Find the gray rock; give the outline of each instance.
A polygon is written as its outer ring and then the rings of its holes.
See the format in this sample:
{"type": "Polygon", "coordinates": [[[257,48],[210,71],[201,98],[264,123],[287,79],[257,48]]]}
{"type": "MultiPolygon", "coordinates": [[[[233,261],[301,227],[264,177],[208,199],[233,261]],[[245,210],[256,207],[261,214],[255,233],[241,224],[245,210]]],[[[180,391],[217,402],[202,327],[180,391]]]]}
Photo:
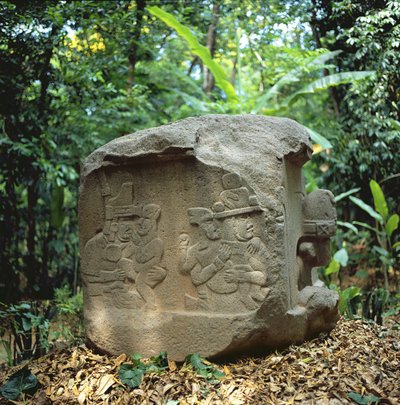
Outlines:
{"type": "Polygon", "coordinates": [[[234,116],[210,115],[180,121],[118,138],[93,152],[86,160],[82,168],[79,213],[85,324],[88,342],[103,352],[151,355],[167,350],[170,359],[183,360],[187,354],[197,352],[206,357],[215,357],[241,352],[252,352],[285,346],[331,330],[338,319],[338,295],[322,286],[313,269],[329,262],[329,238],[334,234],[336,214],[333,195],[322,189],[305,196],[301,167],[311,157],[311,146],[307,130],[290,119],[249,115],[234,116]]]}

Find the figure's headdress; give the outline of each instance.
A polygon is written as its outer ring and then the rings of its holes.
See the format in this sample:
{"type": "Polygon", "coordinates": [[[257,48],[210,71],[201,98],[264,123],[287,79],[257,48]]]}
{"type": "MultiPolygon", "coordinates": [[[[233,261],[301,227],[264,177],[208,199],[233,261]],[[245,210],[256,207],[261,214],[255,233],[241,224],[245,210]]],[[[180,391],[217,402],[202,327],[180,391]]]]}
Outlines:
{"type": "Polygon", "coordinates": [[[213,212],[210,210],[206,208],[200,207],[195,207],[197,208],[192,208],[188,209],[189,220],[190,224],[200,225],[202,223],[213,219],[213,212]]]}
{"type": "Polygon", "coordinates": [[[140,217],[142,213],[142,206],[134,205],[133,201],[134,197],[134,192],[133,183],[127,182],[128,183],[123,183],[119,192],[116,197],[109,198],[106,204],[105,209],[105,226],[103,232],[108,235],[110,228],[112,222],[118,220],[119,218],[140,217]]]}
{"type": "Polygon", "coordinates": [[[262,209],[259,205],[256,195],[251,195],[249,189],[244,185],[240,176],[235,173],[228,173],[223,176],[222,179],[223,186],[225,190],[220,193],[220,197],[221,201],[216,202],[213,206],[214,214],[214,218],[223,218],[235,216],[253,212],[262,211],[262,209]]]}

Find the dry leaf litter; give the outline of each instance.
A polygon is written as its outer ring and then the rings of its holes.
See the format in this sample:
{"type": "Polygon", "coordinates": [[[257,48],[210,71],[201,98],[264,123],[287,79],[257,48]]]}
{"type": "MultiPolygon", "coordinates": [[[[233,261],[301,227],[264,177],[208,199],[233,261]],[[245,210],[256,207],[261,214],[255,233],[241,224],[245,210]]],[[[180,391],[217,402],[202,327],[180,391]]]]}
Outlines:
{"type": "MultiPolygon", "coordinates": [[[[45,404],[182,404],[274,404],[341,404],[354,403],[347,395],[352,392],[365,396],[380,397],[380,403],[400,404],[400,366],[399,319],[391,319],[384,327],[371,323],[365,323],[360,320],[348,321],[341,319],[334,331],[309,342],[261,357],[243,358],[224,363],[215,363],[215,367],[225,373],[225,377],[213,382],[200,376],[189,366],[169,361],[169,368],[161,374],[146,374],[138,388],[130,389],[123,385],[118,376],[119,365],[130,360],[124,355],[116,357],[96,354],[83,345],[50,353],[46,356],[30,362],[28,367],[36,376],[42,387],[26,403],[38,405],[45,404]]],[[[4,381],[18,369],[14,368],[0,372],[0,381],[4,381]]]]}

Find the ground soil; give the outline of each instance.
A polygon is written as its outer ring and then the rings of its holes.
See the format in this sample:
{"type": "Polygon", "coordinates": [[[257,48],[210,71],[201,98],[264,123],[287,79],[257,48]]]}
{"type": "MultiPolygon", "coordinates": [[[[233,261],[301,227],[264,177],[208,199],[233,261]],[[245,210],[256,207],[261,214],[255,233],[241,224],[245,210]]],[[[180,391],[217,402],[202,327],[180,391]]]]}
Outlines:
{"type": "Polygon", "coordinates": [[[130,359],[123,355],[116,357],[95,354],[84,345],[55,351],[43,357],[17,367],[0,371],[0,380],[5,381],[24,365],[37,377],[41,385],[33,397],[25,397],[25,403],[36,404],[132,404],[136,403],[151,404],[291,404],[322,404],[377,403],[400,404],[400,343],[399,339],[400,317],[388,319],[383,326],[358,320],[340,320],[336,328],[328,335],[323,335],[311,341],[260,357],[245,357],[222,363],[213,363],[214,367],[226,375],[219,379],[202,377],[190,366],[169,361],[168,368],[164,372],[146,374],[138,388],[130,389],[123,385],[117,372],[122,363],[129,363],[130,359]]]}

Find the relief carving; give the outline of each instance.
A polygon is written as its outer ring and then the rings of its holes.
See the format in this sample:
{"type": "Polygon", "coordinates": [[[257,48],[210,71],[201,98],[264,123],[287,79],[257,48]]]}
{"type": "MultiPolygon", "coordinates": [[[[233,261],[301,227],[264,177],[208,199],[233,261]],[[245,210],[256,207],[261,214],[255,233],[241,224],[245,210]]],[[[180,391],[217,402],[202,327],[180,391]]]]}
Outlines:
{"type": "Polygon", "coordinates": [[[305,287],[315,285],[321,285],[324,283],[320,282],[314,269],[319,266],[323,266],[329,263],[330,259],[330,238],[336,233],[336,218],[335,201],[332,193],[327,190],[322,190],[318,189],[307,195],[303,201],[303,235],[298,242],[297,251],[299,266],[298,288],[301,292],[305,287]]]}
{"type": "Polygon", "coordinates": [[[140,308],[154,310],[157,306],[154,288],[166,278],[167,270],[160,266],[164,250],[164,243],[157,235],[157,224],[162,209],[156,204],[147,204],[143,206],[134,204],[134,190],[132,182],[123,183],[117,196],[108,199],[105,208],[105,223],[102,231],[96,235],[86,243],[83,256],[82,273],[88,296],[104,296],[115,306],[121,308],[140,308]]]}
{"type": "Polygon", "coordinates": [[[335,231],[334,199],[331,193],[320,189],[306,196],[301,167],[309,157],[312,147],[307,130],[290,119],[252,115],[214,115],[194,117],[121,137],[93,152],[82,165],[79,210],[80,239],[82,250],[81,271],[84,283],[84,313],[87,341],[94,348],[114,355],[139,353],[147,358],[165,350],[171,360],[182,361],[192,352],[210,358],[271,350],[309,339],[332,330],[338,317],[338,293],[318,284],[315,268],[329,262],[329,239],[335,231]]]}
{"type": "Polygon", "coordinates": [[[244,311],[257,309],[268,293],[267,282],[267,274],[268,251],[263,241],[254,234],[255,225],[253,221],[261,221],[263,212],[256,198],[242,182],[241,178],[237,174],[229,173],[222,176],[222,182],[224,189],[220,194],[220,200],[213,205],[213,210],[202,207],[196,207],[188,209],[189,223],[198,227],[200,232],[200,241],[189,247],[181,270],[183,274],[190,275],[193,283],[197,290],[197,298],[186,294],[185,299],[186,308],[190,310],[220,310],[219,305],[227,302],[227,296],[233,296],[229,310],[233,312],[240,310],[244,311]]]}

